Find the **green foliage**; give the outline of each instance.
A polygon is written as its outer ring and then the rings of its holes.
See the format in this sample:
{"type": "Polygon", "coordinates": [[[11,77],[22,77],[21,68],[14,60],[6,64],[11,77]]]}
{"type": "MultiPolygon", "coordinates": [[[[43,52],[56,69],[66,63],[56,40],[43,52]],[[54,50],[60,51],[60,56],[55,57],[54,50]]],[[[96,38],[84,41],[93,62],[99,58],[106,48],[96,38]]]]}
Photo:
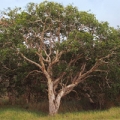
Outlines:
{"type": "Polygon", "coordinates": [[[92,28],[98,25],[98,21],[95,16],[95,15],[84,11],[82,12],[81,13],[80,11],[79,16],[81,16],[80,21],[82,24],[91,28],[92,28]]]}

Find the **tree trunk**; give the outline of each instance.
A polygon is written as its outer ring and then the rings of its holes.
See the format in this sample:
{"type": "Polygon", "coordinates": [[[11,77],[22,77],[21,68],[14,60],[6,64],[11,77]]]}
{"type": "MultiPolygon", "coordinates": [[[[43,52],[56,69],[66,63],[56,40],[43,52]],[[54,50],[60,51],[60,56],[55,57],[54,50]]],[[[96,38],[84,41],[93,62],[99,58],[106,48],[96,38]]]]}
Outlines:
{"type": "Polygon", "coordinates": [[[49,99],[49,115],[53,116],[54,115],[58,113],[59,106],[58,108],[56,108],[55,101],[53,100],[51,99],[53,98],[49,99]]]}
{"type": "Polygon", "coordinates": [[[52,80],[51,82],[48,82],[48,91],[49,105],[49,115],[53,116],[53,115],[57,114],[60,106],[60,102],[63,95],[63,93],[61,90],[60,94],[59,92],[57,96],[55,96],[53,85],[53,84],[52,80]]]}

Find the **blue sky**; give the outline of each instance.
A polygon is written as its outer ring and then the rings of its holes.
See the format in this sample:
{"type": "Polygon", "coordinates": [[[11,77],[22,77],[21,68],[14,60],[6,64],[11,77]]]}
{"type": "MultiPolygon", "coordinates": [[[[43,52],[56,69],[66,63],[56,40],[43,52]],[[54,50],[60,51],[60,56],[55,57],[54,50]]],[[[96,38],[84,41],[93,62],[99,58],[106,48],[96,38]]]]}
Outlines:
{"type": "MultiPolygon", "coordinates": [[[[118,24],[120,27],[120,0],[51,0],[49,1],[54,1],[60,3],[62,3],[64,5],[72,4],[77,7],[80,11],[87,11],[91,10],[91,13],[95,14],[97,19],[100,21],[108,21],[109,25],[115,27],[116,29],[118,24]]],[[[44,0],[2,0],[2,2],[0,4],[0,10],[4,10],[2,9],[10,7],[13,8],[16,6],[19,7],[25,7],[27,3],[31,2],[38,3],[42,2],[44,0]]]]}

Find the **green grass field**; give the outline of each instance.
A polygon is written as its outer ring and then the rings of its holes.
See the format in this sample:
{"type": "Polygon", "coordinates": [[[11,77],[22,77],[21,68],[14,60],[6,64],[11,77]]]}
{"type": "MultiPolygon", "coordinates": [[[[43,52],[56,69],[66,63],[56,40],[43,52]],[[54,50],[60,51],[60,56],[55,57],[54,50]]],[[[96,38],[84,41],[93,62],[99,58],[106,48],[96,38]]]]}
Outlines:
{"type": "Polygon", "coordinates": [[[95,111],[79,112],[75,112],[69,113],[71,112],[66,113],[62,113],[55,115],[57,116],[51,117],[44,113],[32,111],[26,110],[21,108],[5,107],[1,107],[0,110],[0,120],[120,120],[120,108],[113,108],[103,111],[95,111]]]}

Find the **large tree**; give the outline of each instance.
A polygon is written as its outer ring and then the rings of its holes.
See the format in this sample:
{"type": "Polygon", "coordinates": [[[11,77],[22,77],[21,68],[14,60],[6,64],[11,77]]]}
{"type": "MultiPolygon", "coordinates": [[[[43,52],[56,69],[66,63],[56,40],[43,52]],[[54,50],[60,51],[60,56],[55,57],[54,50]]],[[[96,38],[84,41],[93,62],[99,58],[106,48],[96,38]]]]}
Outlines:
{"type": "Polygon", "coordinates": [[[3,34],[7,35],[6,40],[10,42],[11,47],[10,48],[15,51],[23,58],[28,62],[33,64],[39,68],[39,72],[45,75],[47,82],[48,89],[49,109],[49,115],[53,115],[57,113],[60,105],[61,98],[71,92],[79,83],[83,83],[86,79],[92,76],[94,72],[98,72],[103,71],[98,68],[106,63],[114,53],[114,49],[110,49],[105,51],[103,49],[108,41],[109,37],[113,32],[112,28],[109,27],[107,23],[99,23],[96,19],[94,15],[87,12],[81,12],[75,7],[69,5],[65,7],[59,3],[49,2],[46,1],[38,4],[31,3],[27,5],[26,10],[23,10],[16,8],[13,10],[9,9],[9,11],[5,13],[5,18],[2,18],[6,25],[6,30],[1,30],[3,34]],[[30,56],[26,56],[25,52],[29,51],[29,50],[33,52],[37,60],[30,56]],[[95,52],[98,51],[98,54],[95,52]]]}

